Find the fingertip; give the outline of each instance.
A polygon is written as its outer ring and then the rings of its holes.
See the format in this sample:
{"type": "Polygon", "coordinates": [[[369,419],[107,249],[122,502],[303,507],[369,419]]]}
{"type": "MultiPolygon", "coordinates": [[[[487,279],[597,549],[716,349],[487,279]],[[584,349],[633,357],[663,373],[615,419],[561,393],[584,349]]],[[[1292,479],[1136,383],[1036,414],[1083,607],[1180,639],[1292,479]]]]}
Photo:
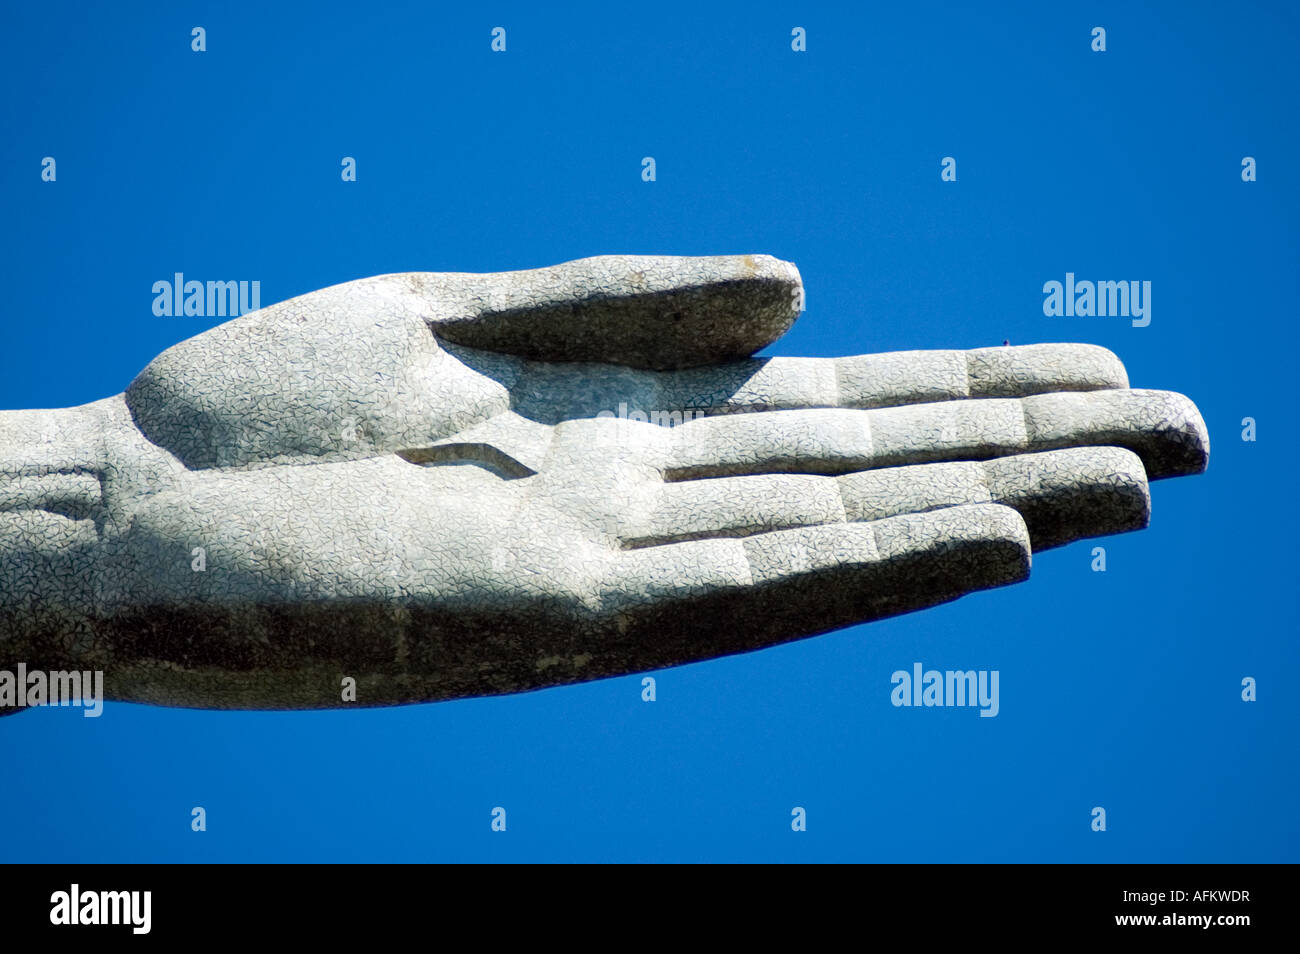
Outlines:
{"type": "Polygon", "coordinates": [[[1021,514],[1014,508],[998,503],[978,503],[888,518],[872,523],[881,560],[910,560],[922,554],[944,568],[943,574],[956,590],[963,592],[1020,582],[1029,576],[1032,560],[1032,551],[1029,530],[1021,514]]]}
{"type": "Polygon", "coordinates": [[[1149,480],[1202,473],[1207,468],[1209,452],[1208,432],[1199,411],[1191,400],[1177,392],[1137,389],[1117,389],[1080,393],[1048,393],[1025,398],[1022,406],[1029,446],[1040,451],[1086,444],[1120,446],[1136,452],[1142,459],[1149,480]]]}
{"type": "Polygon", "coordinates": [[[1084,391],[1127,388],[1130,382],[1123,364],[1113,352],[1096,345],[1073,343],[1050,343],[976,349],[965,352],[970,397],[1010,397],[1057,391],[1084,391]]]}
{"type": "Polygon", "coordinates": [[[1204,473],[1208,467],[1210,444],[1208,430],[1203,417],[1194,402],[1183,394],[1170,391],[1139,390],[1131,393],[1145,396],[1148,403],[1145,413],[1149,427],[1156,440],[1145,466],[1150,480],[1204,473]]]}
{"type": "Polygon", "coordinates": [[[1035,551],[1062,545],[1081,539],[1144,529],[1150,523],[1150,495],[1145,468],[1139,455],[1122,447],[1089,446],[993,459],[983,464],[991,498],[1017,510],[1025,520],[1035,551]]]}

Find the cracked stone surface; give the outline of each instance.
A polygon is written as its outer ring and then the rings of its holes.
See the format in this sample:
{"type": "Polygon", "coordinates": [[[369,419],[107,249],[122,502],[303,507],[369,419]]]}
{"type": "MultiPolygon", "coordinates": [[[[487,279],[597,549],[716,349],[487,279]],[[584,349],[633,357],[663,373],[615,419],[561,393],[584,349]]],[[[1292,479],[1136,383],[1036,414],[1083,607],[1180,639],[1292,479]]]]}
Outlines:
{"type": "Polygon", "coordinates": [[[0,668],[103,669],[109,699],[206,708],[305,708],[398,704],[527,690],[649,670],[755,649],[925,607],[1028,578],[1032,550],[1147,526],[1150,480],[1202,472],[1208,463],[1208,432],[1194,404],[1178,393],[1131,388],[1120,359],[1102,347],[1071,343],[825,358],[753,358],[794,323],[803,297],[797,268],[766,255],[706,257],[603,256],[517,273],[384,275],[326,288],[235,319],[167,349],[119,395],[73,409],[0,411],[0,668]],[[356,679],[357,702],[343,702],[342,679],[356,679]]]}

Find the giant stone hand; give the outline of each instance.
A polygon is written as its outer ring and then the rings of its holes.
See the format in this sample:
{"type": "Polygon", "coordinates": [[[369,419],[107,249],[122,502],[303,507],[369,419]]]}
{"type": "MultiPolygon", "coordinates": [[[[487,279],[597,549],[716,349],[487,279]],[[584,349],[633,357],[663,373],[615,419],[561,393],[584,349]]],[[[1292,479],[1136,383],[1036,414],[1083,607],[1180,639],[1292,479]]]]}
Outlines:
{"type": "Polygon", "coordinates": [[[165,351],[120,395],[73,409],[0,412],[0,665],[105,670],[108,698],[215,709],[341,707],[341,679],[355,678],[359,704],[385,705],[525,690],[647,670],[754,649],[924,607],[1028,577],[1031,550],[1143,527],[1149,522],[1148,480],[1202,472],[1209,456],[1206,429],[1193,403],[1177,393],[1129,389],[1125,369],[1109,350],[1077,343],[891,353],[834,359],[752,358],[797,318],[802,292],[796,268],[767,256],[675,257],[604,256],[536,270],[493,274],[394,274],[330,287],[227,322],[165,351]]]}

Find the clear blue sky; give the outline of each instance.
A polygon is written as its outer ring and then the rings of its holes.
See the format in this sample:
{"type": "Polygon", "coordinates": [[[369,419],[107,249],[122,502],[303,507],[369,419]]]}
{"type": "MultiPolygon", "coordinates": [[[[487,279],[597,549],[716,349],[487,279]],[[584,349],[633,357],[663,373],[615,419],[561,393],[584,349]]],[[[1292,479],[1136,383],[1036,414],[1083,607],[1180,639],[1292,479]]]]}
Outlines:
{"type": "Polygon", "coordinates": [[[217,713],[110,704],[99,720],[52,708],[0,720],[2,861],[555,859],[1297,861],[1297,669],[1295,396],[1299,22],[1295,4],[1096,3],[902,4],[563,4],[54,4],[10,5],[0,40],[0,271],[5,289],[0,408],[68,406],[118,393],[158,351],[220,320],[153,316],[151,284],[180,270],[193,278],[261,280],[263,305],[356,277],[406,270],[486,271],[546,265],[596,253],[771,253],[799,264],[809,309],[772,354],[821,355],[1071,340],[1104,344],[1124,359],[1134,385],[1179,390],[1196,400],[1211,430],[1212,459],[1205,477],[1155,483],[1152,528],[1106,541],[1108,572],[1092,573],[1089,541],[1037,556],[1030,582],[904,617],[760,652],[658,673],[658,702],[642,703],[638,676],[509,697],[383,710],[307,713],[217,713]],[[892,707],[890,673],[918,661],[938,669],[999,669],[1001,713],[892,707]],[[1070,271],[1081,278],[1151,280],[1153,322],[1043,316],[1041,285],[1070,271]],[[493,806],[508,809],[507,833],[488,830],[493,806]],[[358,182],[340,181],[341,157],[357,158],[358,182]],[[489,51],[492,27],[507,28],[507,53],[489,51]],[[1241,181],[1241,157],[1257,157],[1258,182],[1241,181]],[[807,808],[808,831],[790,831],[791,807],[807,808]],[[207,53],[190,51],[191,27],[207,29],[207,53]],[[194,805],[208,810],[208,832],[189,830],[194,805]],[[1240,700],[1244,676],[1258,679],[1259,702],[1240,700]],[[957,182],[939,180],[943,156],[957,158],[957,182]],[[1092,807],[1107,808],[1108,831],[1090,831],[1092,807]],[[1258,442],[1239,439],[1244,416],[1258,419],[1258,442]],[[40,181],[43,156],[57,158],[57,182],[40,181]],[[657,182],[641,181],[641,157],[657,159],[657,182]],[[807,29],[807,52],[790,50],[792,27],[807,29]],[[1107,29],[1107,52],[1090,50],[1092,27],[1107,29]]]}

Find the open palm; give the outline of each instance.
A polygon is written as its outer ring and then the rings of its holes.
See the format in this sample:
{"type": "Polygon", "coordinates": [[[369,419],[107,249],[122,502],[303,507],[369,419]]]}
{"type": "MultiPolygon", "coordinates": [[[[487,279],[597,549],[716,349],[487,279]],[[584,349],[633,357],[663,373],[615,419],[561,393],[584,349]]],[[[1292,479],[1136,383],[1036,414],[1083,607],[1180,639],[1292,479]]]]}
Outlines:
{"type": "Polygon", "coordinates": [[[484,275],[412,273],[365,279],[311,293],[228,322],[165,351],[120,395],[76,409],[0,412],[0,653],[35,666],[104,669],[109,698],[213,708],[339,707],[341,677],[356,679],[359,704],[391,704],[523,690],[651,669],[740,652],[928,606],[1028,576],[1031,550],[1147,526],[1150,479],[1202,472],[1209,456],[1206,429],[1193,403],[1177,393],[1130,389],[1122,364],[1104,348],[1074,344],[891,353],[830,359],[752,358],[798,317],[803,294],[795,267],[766,256],[675,257],[605,256],[542,269],[484,275]]]}

